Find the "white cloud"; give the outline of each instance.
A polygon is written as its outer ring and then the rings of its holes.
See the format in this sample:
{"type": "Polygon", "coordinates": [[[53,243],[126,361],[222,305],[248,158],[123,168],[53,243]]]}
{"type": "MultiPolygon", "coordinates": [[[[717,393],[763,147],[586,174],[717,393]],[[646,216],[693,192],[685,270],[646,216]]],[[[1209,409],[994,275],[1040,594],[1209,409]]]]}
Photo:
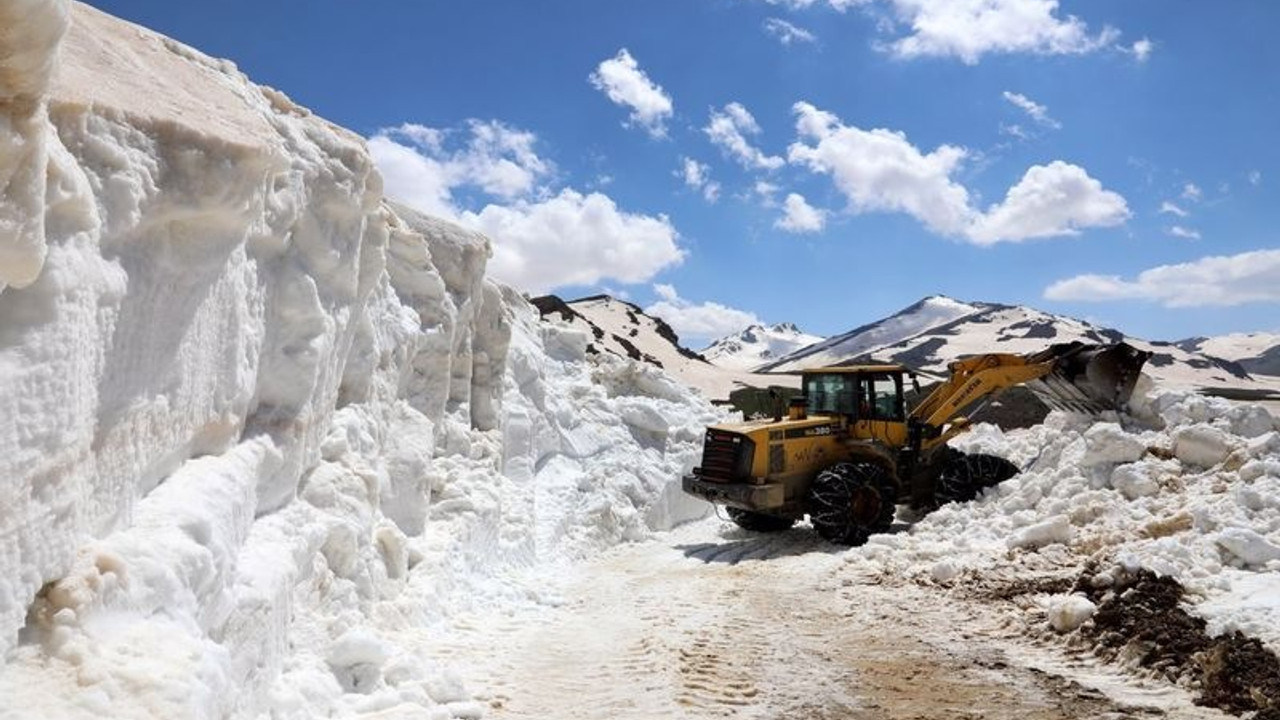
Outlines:
{"type": "Polygon", "coordinates": [[[685,342],[690,338],[701,339],[713,339],[736,333],[753,324],[760,324],[759,318],[751,312],[736,309],[712,302],[695,305],[680,297],[673,286],[665,284],[656,284],[653,290],[661,299],[645,309],[646,314],[664,319],[685,342]]]}
{"type": "Polygon", "coordinates": [[[927,154],[922,153],[907,140],[905,134],[884,129],[865,130],[841,124],[838,117],[801,101],[794,106],[800,140],[790,146],[788,155],[791,162],[805,166],[816,173],[829,174],[856,212],[879,211],[901,211],[914,216],[933,231],[948,235],[961,235],[970,222],[972,214],[967,190],[949,177],[966,155],[965,149],[944,145],[927,154]]]}
{"type": "Polygon", "coordinates": [[[1188,183],[1184,185],[1181,195],[1183,199],[1194,202],[1198,201],[1202,199],[1203,193],[1200,187],[1193,183],[1188,183]]]}
{"type": "Polygon", "coordinates": [[[488,205],[478,213],[464,212],[461,218],[462,223],[487,234],[493,240],[493,257],[489,265],[491,274],[517,288],[534,293],[541,293],[565,285],[595,285],[608,278],[625,283],[645,282],[662,270],[681,263],[686,253],[677,245],[678,233],[665,215],[656,217],[620,211],[612,199],[600,193],[582,194],[571,189],[564,189],[557,195],[539,202],[521,201],[509,206],[488,205]]]}
{"type": "Polygon", "coordinates": [[[659,86],[650,80],[626,48],[622,48],[615,57],[602,61],[589,78],[593,86],[607,95],[613,103],[630,108],[630,122],[640,125],[654,138],[664,137],[666,133],[665,122],[673,114],[673,104],[669,95],[659,86]]]}
{"type": "Polygon", "coordinates": [[[1134,42],[1128,50],[1134,57],[1137,62],[1141,63],[1146,62],[1154,48],[1154,43],[1145,37],[1134,42]]]}
{"type": "Polygon", "coordinates": [[[827,212],[809,205],[802,195],[795,193],[789,193],[784,203],[785,214],[774,223],[774,227],[793,233],[801,233],[820,232],[825,226],[827,212]]]}
{"type": "Polygon", "coordinates": [[[1006,134],[1021,140],[1027,140],[1032,136],[1018,123],[1007,125],[1001,122],[1000,129],[1001,134],[1006,134]]]}
{"type": "Polygon", "coordinates": [[[1060,161],[1029,168],[1019,182],[1010,188],[1004,200],[982,212],[972,207],[968,190],[951,177],[968,154],[966,149],[944,145],[925,155],[901,133],[884,129],[866,130],[842,124],[837,117],[803,102],[796,104],[797,131],[802,140],[790,146],[789,160],[830,176],[849,201],[853,212],[898,211],[910,214],[936,233],[964,238],[981,245],[1035,238],[1076,235],[1081,228],[1114,226],[1122,223],[1130,216],[1124,197],[1104,188],[1082,168],[1060,161]]]}
{"type": "Polygon", "coordinates": [[[770,17],[765,20],[763,26],[766,32],[775,37],[784,45],[790,45],[794,43],[813,43],[817,40],[812,33],[785,20],[770,17]]]}
{"type": "Polygon", "coordinates": [[[725,106],[722,112],[712,109],[709,124],[703,129],[713,143],[748,169],[772,170],[782,166],[785,162],[781,157],[765,155],[761,150],[751,145],[747,137],[761,134],[761,129],[749,111],[739,103],[733,102],[725,106]]]}
{"type": "Polygon", "coordinates": [[[753,188],[754,194],[760,199],[761,203],[764,207],[773,207],[776,203],[775,195],[780,189],[778,185],[765,181],[761,180],[756,182],[753,188]]]}
{"type": "Polygon", "coordinates": [[[681,161],[681,167],[676,174],[683,179],[686,186],[699,191],[708,202],[714,203],[718,200],[721,188],[719,183],[710,179],[710,170],[708,166],[691,158],[683,157],[681,161]]]}
{"type": "Polygon", "coordinates": [[[1159,214],[1171,214],[1176,216],[1186,218],[1189,214],[1187,211],[1170,201],[1163,201],[1159,210],[1159,214]]]}
{"type": "Polygon", "coordinates": [[[1046,106],[1040,104],[1019,93],[1004,91],[1002,94],[1003,98],[1028,114],[1038,124],[1056,129],[1061,128],[1061,124],[1050,116],[1046,106]]]}
{"type": "Polygon", "coordinates": [[[1199,231],[1179,225],[1175,225],[1167,229],[1167,233],[1172,236],[1184,239],[1197,240],[1201,239],[1201,235],[1199,231]]]}
{"type": "Polygon", "coordinates": [[[988,209],[969,229],[968,236],[973,242],[984,245],[1000,242],[1078,234],[1081,227],[1108,227],[1121,224],[1131,216],[1125,199],[1117,193],[1104,189],[1099,181],[1089,176],[1083,168],[1060,161],[1054,161],[1044,166],[1033,166],[1027,170],[1022,179],[1009,190],[1003,202],[988,209]]]}
{"type": "Polygon", "coordinates": [[[1263,177],[1261,171],[1257,170],[1251,170],[1248,175],[1248,179],[1251,185],[1256,186],[1261,185],[1263,177]]]}
{"type": "Polygon", "coordinates": [[[1057,0],[890,0],[899,22],[910,27],[910,34],[889,43],[889,49],[899,57],[910,58],[925,56],[955,57],[968,64],[976,64],[985,53],[1081,54],[1091,52],[1113,44],[1120,33],[1109,26],[1095,35],[1091,34],[1086,24],[1074,16],[1059,17],[1057,0]]]}
{"type": "Polygon", "coordinates": [[[1082,275],[1054,283],[1045,290],[1044,297],[1052,300],[1101,301],[1140,299],[1155,301],[1167,307],[1231,306],[1255,302],[1280,302],[1280,250],[1258,250],[1231,256],[1213,256],[1186,263],[1160,266],[1143,271],[1133,281],[1110,275],[1082,275]]]}
{"type": "Polygon", "coordinates": [[[429,214],[449,217],[455,213],[452,190],[456,184],[444,162],[408,146],[400,144],[386,135],[380,134],[368,139],[368,148],[383,178],[385,194],[429,214]]]}
{"type": "Polygon", "coordinates": [[[468,120],[466,140],[451,147],[448,141],[462,133],[412,124],[381,130],[368,141],[369,148],[383,176],[387,194],[427,213],[450,216],[455,213],[453,189],[466,186],[478,188],[491,196],[508,200],[529,195],[537,189],[539,183],[554,171],[552,164],[540,157],[534,148],[538,140],[533,133],[513,128],[498,121],[468,120]]]}
{"type": "Polygon", "coordinates": [[[678,234],[667,218],[622,212],[610,197],[595,191],[586,195],[566,188],[555,194],[539,182],[554,171],[551,164],[535,153],[536,136],[496,122],[469,121],[467,133],[409,125],[381,131],[367,142],[383,179],[385,194],[421,211],[459,223],[487,234],[493,242],[492,274],[522,290],[539,293],[564,285],[593,285],[608,277],[626,283],[646,282],[664,268],[681,263],[685,253],[677,244],[678,234]],[[477,188],[494,200],[477,213],[460,207],[454,191],[464,187],[477,188]]]}

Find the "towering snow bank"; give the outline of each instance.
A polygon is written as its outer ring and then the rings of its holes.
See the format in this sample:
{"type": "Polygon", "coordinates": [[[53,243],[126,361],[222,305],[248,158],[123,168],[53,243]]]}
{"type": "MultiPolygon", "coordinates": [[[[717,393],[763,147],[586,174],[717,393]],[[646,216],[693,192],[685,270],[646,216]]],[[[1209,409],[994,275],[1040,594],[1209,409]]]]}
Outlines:
{"type": "Polygon", "coordinates": [[[22,287],[31,283],[39,273],[45,257],[43,205],[46,189],[50,129],[45,99],[56,56],[55,50],[67,27],[67,10],[65,4],[38,0],[17,0],[0,4],[0,27],[5,28],[0,40],[0,191],[0,283],[0,292],[7,285],[22,287]]]}
{"type": "Polygon", "coordinates": [[[345,715],[404,707],[430,716],[475,715],[462,684],[421,658],[449,613],[508,591],[498,580],[505,569],[583,552],[704,512],[671,489],[697,458],[703,426],[719,413],[657,371],[613,358],[588,363],[572,328],[544,328],[527,302],[483,277],[490,246],[486,238],[382,202],[380,181],[360,138],[314,117],[276,91],[253,85],[231,65],[78,4],[0,0],[0,44],[0,90],[36,109],[20,119],[7,101],[0,176],[7,184],[0,217],[0,390],[0,698],[22,717],[185,717],[345,715]]]}

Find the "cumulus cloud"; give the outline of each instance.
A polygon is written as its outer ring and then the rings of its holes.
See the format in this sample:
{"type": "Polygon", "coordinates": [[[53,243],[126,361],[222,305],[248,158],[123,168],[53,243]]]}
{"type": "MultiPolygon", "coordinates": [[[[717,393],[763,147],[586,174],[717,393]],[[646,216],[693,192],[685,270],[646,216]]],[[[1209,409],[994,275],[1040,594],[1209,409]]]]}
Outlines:
{"type": "Polygon", "coordinates": [[[970,226],[968,236],[974,243],[985,245],[1001,242],[1079,234],[1079,228],[1116,226],[1126,221],[1131,216],[1125,199],[1117,193],[1104,189],[1099,181],[1089,176],[1083,168],[1060,161],[1054,161],[1047,165],[1030,167],[1020,181],[1011,188],[1002,202],[991,207],[970,226]]]}
{"type": "Polygon", "coordinates": [[[710,170],[708,166],[691,158],[685,157],[681,159],[681,166],[677,173],[688,187],[700,191],[705,199],[710,203],[714,203],[718,200],[721,188],[719,183],[710,179],[710,170]]]}
{"type": "Polygon", "coordinates": [[[776,38],[784,45],[790,45],[794,43],[814,43],[817,39],[812,33],[785,20],[771,17],[766,19],[763,24],[765,31],[776,38]]]}
{"type": "Polygon", "coordinates": [[[511,199],[531,194],[553,171],[553,165],[538,155],[535,149],[537,138],[533,133],[513,128],[498,121],[468,120],[465,131],[453,131],[411,124],[381,130],[368,141],[369,148],[384,178],[387,194],[428,213],[449,216],[455,214],[453,189],[466,186],[477,188],[492,196],[504,199],[511,199]]]}
{"type": "Polygon", "coordinates": [[[976,64],[984,55],[996,53],[1027,53],[1047,55],[1084,54],[1111,47],[1130,53],[1140,62],[1146,60],[1154,46],[1150,40],[1143,38],[1128,46],[1117,45],[1121,32],[1107,25],[1095,32],[1090,30],[1087,23],[1073,15],[1061,15],[1059,0],[765,0],[770,4],[800,11],[822,3],[842,12],[855,6],[882,5],[889,11],[881,20],[881,29],[890,34],[903,27],[903,34],[880,45],[883,49],[900,58],[937,57],[955,57],[968,64],[976,64]]]}
{"type": "Polygon", "coordinates": [[[1190,214],[1181,207],[1170,201],[1163,201],[1159,211],[1160,214],[1171,214],[1180,217],[1186,217],[1190,214]]]}
{"type": "Polygon", "coordinates": [[[725,106],[723,111],[712,110],[709,123],[704,129],[711,142],[748,169],[772,170],[782,166],[786,162],[780,157],[766,155],[759,149],[751,145],[747,137],[760,135],[761,128],[748,110],[739,103],[733,102],[725,106]]]}
{"type": "Polygon", "coordinates": [[[1154,48],[1154,43],[1145,37],[1134,42],[1129,49],[1128,52],[1133,55],[1137,62],[1142,63],[1146,61],[1149,57],[1154,48]]]}
{"type": "Polygon", "coordinates": [[[1230,306],[1258,302],[1280,302],[1280,250],[1257,250],[1230,256],[1212,256],[1186,263],[1160,266],[1142,272],[1131,281],[1112,275],[1083,275],[1056,282],[1045,289],[1044,296],[1050,300],[1104,301],[1142,299],[1157,302],[1167,307],[1230,306]]]}
{"type": "Polygon", "coordinates": [[[752,191],[759,199],[761,203],[764,207],[773,207],[776,203],[776,195],[780,189],[778,185],[762,180],[758,180],[755,184],[752,191]]]}
{"type": "Polygon", "coordinates": [[[888,211],[909,213],[934,232],[985,245],[1035,238],[1076,235],[1082,228],[1113,226],[1124,222],[1130,215],[1124,197],[1105,189],[1082,168],[1060,161],[1029,168],[1019,182],[1010,188],[1004,200],[982,212],[972,206],[969,191],[952,177],[968,153],[962,148],[946,145],[924,154],[911,143],[904,133],[883,129],[866,130],[842,124],[836,116],[803,102],[795,104],[799,141],[790,146],[788,156],[792,162],[828,176],[848,199],[853,212],[888,211]]]}
{"type": "Polygon", "coordinates": [[[917,218],[933,231],[948,235],[962,235],[972,219],[968,191],[950,177],[967,154],[963,148],[944,145],[927,154],[921,152],[908,141],[905,134],[884,129],[865,130],[842,124],[837,117],[801,101],[794,106],[800,140],[789,147],[789,160],[817,173],[830,175],[855,212],[880,211],[905,212],[917,218]]]}
{"type": "Polygon", "coordinates": [[[1050,116],[1046,106],[1042,105],[1019,93],[1005,91],[1001,94],[1005,100],[1022,110],[1038,124],[1055,129],[1061,128],[1061,124],[1050,116]]]}
{"type": "Polygon", "coordinates": [[[1248,175],[1248,179],[1251,185],[1255,186],[1259,186],[1262,182],[1262,175],[1261,171],[1257,170],[1251,170],[1248,175]]]}
{"type": "Polygon", "coordinates": [[[910,34],[889,43],[888,48],[895,55],[905,58],[928,56],[955,57],[967,64],[976,64],[983,55],[991,53],[1084,54],[1112,45],[1119,38],[1119,31],[1107,26],[1094,35],[1084,22],[1072,15],[1060,16],[1058,0],[889,0],[900,23],[910,27],[910,34]]]}
{"type": "Polygon", "coordinates": [[[667,217],[629,213],[619,209],[611,198],[596,191],[585,195],[569,188],[554,192],[543,183],[553,172],[553,165],[535,153],[536,136],[496,122],[469,121],[465,130],[445,130],[410,124],[380,131],[367,144],[383,177],[385,194],[421,211],[459,223],[487,234],[493,242],[492,274],[520,289],[540,293],[563,285],[591,285],[608,278],[627,283],[646,282],[662,269],[681,263],[685,253],[678,245],[678,234],[667,217]],[[489,198],[478,213],[463,207],[455,192],[468,187],[489,198]]]}
{"type": "Polygon", "coordinates": [[[595,192],[585,195],[571,189],[564,189],[558,195],[538,202],[521,201],[508,206],[488,205],[478,213],[464,212],[461,221],[493,239],[493,257],[489,265],[491,274],[515,287],[534,293],[543,293],[560,286],[598,284],[607,277],[625,283],[645,282],[661,270],[681,263],[686,253],[677,245],[678,233],[665,215],[655,217],[624,212],[608,196],[595,192]]]}
{"type": "Polygon", "coordinates": [[[627,49],[623,48],[614,57],[601,62],[589,78],[593,86],[604,93],[614,103],[628,108],[630,122],[642,127],[653,137],[657,138],[666,136],[665,122],[673,115],[673,104],[670,96],[647,76],[627,49]]]}
{"type": "Polygon", "coordinates": [[[811,206],[802,195],[795,193],[789,193],[784,203],[784,215],[774,223],[774,227],[793,233],[803,233],[820,232],[825,226],[827,212],[811,206]]]}
{"type": "Polygon", "coordinates": [[[1203,192],[1199,186],[1194,183],[1186,183],[1182,191],[1181,196],[1184,199],[1193,202],[1197,202],[1203,198],[1203,192]]]}
{"type": "Polygon", "coordinates": [[[1199,231],[1194,229],[1185,227],[1180,225],[1175,225],[1167,229],[1167,233],[1172,236],[1184,239],[1197,240],[1201,239],[1201,235],[1199,231]]]}
{"type": "Polygon", "coordinates": [[[660,299],[645,309],[646,314],[661,318],[669,324],[683,340],[694,339],[713,339],[736,333],[753,324],[760,324],[759,318],[751,312],[740,310],[713,302],[694,304],[680,297],[674,286],[667,284],[657,284],[652,287],[660,299]]]}

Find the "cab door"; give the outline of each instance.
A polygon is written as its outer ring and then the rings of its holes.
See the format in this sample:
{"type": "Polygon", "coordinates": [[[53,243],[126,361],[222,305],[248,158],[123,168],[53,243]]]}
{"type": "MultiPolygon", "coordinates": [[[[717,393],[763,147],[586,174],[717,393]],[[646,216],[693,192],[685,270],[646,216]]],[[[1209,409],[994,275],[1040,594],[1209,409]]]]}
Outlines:
{"type": "Polygon", "coordinates": [[[859,373],[855,391],[855,411],[854,436],[861,439],[876,440],[892,448],[901,447],[906,441],[905,409],[903,395],[903,379],[901,373],[887,372],[859,373]]]}

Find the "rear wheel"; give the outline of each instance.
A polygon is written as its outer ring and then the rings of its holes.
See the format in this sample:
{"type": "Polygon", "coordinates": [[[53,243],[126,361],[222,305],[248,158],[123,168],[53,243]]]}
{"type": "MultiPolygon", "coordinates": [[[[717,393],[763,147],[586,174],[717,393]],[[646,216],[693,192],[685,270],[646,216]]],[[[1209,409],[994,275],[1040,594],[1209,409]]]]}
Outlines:
{"type": "Polygon", "coordinates": [[[939,475],[935,485],[935,499],[938,505],[954,502],[964,502],[974,499],[981,490],[994,486],[1014,476],[1020,471],[1018,467],[1006,459],[997,456],[984,454],[965,454],[956,452],[939,475]]]}
{"type": "Polygon", "coordinates": [[[871,534],[888,531],[893,519],[898,488],[889,473],[879,465],[863,462],[850,462],[837,464],[819,473],[811,485],[809,495],[809,514],[815,529],[820,536],[833,542],[849,545],[860,545],[866,542],[871,534]]]}
{"type": "Polygon", "coordinates": [[[755,512],[734,507],[726,506],[726,511],[730,519],[740,527],[746,530],[756,532],[776,532],[788,529],[797,521],[793,518],[755,512]]]}

